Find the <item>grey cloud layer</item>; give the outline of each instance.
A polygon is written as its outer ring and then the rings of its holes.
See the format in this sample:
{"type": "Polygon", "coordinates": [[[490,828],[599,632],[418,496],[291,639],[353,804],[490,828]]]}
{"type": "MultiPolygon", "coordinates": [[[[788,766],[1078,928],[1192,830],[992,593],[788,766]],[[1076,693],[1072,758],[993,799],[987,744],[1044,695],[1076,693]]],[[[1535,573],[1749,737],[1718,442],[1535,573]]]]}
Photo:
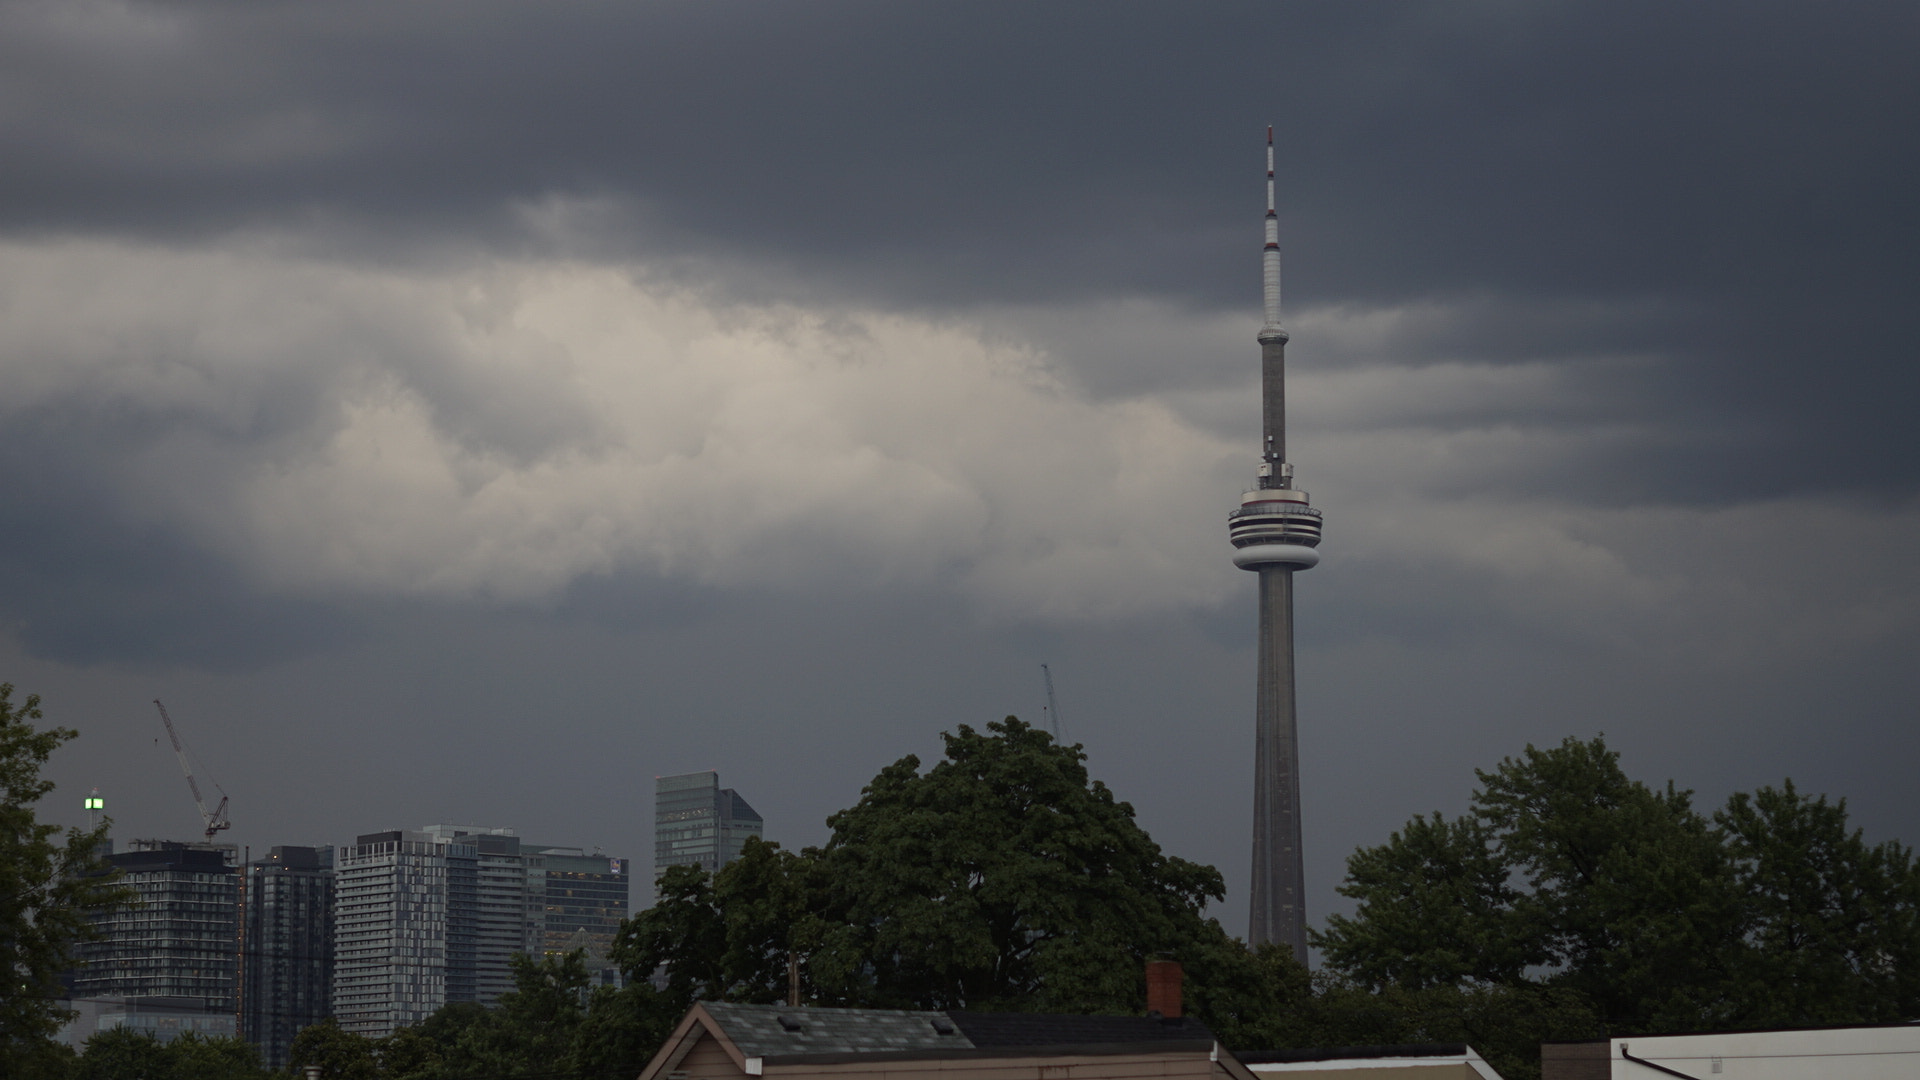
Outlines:
{"type": "Polygon", "coordinates": [[[1201,310],[1244,306],[1252,164],[1260,123],[1278,122],[1294,306],[1493,302],[1418,345],[1408,359],[1551,360],[1598,351],[1658,354],[1671,362],[1657,382],[1615,388],[1712,434],[1692,445],[1592,463],[1586,473],[1621,498],[1693,500],[1778,486],[1912,491],[1917,474],[1897,403],[1916,394],[1904,300],[1915,292],[1920,213],[1904,189],[1919,166],[1915,21],[1902,5],[1851,5],[1844,15],[1790,5],[1368,5],[1363,8],[992,5],[930,10],[871,3],[792,6],[470,5],[454,23],[427,7],[270,8],[94,3],[14,5],[7,13],[5,132],[17,163],[0,186],[0,220],[14,235],[77,232],[216,236],[236,228],[293,231],[315,246],[414,261],[453,245],[642,261],[744,296],[940,309],[1146,296],[1201,310]]]}

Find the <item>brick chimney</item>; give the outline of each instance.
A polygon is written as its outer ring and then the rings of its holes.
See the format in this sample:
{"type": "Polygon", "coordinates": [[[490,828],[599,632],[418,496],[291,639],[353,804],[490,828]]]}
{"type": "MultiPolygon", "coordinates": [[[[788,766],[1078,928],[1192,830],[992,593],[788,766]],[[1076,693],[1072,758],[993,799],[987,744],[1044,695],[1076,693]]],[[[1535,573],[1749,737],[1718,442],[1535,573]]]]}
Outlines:
{"type": "Polygon", "coordinates": [[[1182,1018],[1182,967],[1177,961],[1160,959],[1149,961],[1146,966],[1147,1000],[1148,1015],[1171,1019],[1182,1018]]]}

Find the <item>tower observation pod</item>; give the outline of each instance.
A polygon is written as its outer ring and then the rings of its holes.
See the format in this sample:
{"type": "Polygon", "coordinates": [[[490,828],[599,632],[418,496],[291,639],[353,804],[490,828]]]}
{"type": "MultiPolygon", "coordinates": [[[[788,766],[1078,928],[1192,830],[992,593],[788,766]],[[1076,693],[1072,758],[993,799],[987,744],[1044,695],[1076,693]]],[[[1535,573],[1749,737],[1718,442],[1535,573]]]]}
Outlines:
{"type": "Polygon", "coordinates": [[[1255,781],[1249,945],[1271,943],[1289,948],[1302,963],[1307,959],[1293,645],[1293,573],[1316,566],[1322,526],[1322,512],[1310,507],[1307,493],[1293,487],[1293,467],[1286,458],[1285,391],[1285,347],[1290,337],[1281,324],[1281,256],[1275,205],[1273,131],[1267,128],[1267,202],[1263,264],[1264,321],[1257,337],[1262,353],[1263,448],[1257,483],[1228,518],[1234,565],[1258,574],[1259,606],[1255,781]]]}

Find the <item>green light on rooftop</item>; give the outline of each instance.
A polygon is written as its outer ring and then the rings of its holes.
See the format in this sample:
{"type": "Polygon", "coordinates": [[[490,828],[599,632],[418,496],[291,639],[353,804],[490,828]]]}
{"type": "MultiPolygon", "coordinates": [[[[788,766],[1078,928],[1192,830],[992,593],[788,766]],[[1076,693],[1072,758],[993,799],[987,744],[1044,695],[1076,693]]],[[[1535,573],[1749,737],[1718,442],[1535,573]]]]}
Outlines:
{"type": "Polygon", "coordinates": [[[92,810],[97,810],[104,809],[104,799],[96,796],[90,796],[85,799],[85,809],[92,810]]]}

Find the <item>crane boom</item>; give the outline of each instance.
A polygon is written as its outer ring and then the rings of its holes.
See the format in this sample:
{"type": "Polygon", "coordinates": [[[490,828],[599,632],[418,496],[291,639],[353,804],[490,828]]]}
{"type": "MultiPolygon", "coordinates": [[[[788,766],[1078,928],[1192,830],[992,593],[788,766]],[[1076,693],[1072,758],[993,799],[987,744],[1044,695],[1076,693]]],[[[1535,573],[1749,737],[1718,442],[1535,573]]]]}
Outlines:
{"type": "Polygon", "coordinates": [[[1047,706],[1052,734],[1056,742],[1061,741],[1062,735],[1061,722],[1050,669],[1048,663],[1041,663],[1047,699],[1047,706]]]}
{"type": "Polygon", "coordinates": [[[218,831],[230,828],[232,823],[227,820],[228,797],[222,791],[220,802],[213,812],[209,812],[198,783],[193,774],[185,748],[166,709],[159,699],[154,699],[173,748],[189,786],[197,808],[204,821],[206,840],[211,841],[218,831]]]}

